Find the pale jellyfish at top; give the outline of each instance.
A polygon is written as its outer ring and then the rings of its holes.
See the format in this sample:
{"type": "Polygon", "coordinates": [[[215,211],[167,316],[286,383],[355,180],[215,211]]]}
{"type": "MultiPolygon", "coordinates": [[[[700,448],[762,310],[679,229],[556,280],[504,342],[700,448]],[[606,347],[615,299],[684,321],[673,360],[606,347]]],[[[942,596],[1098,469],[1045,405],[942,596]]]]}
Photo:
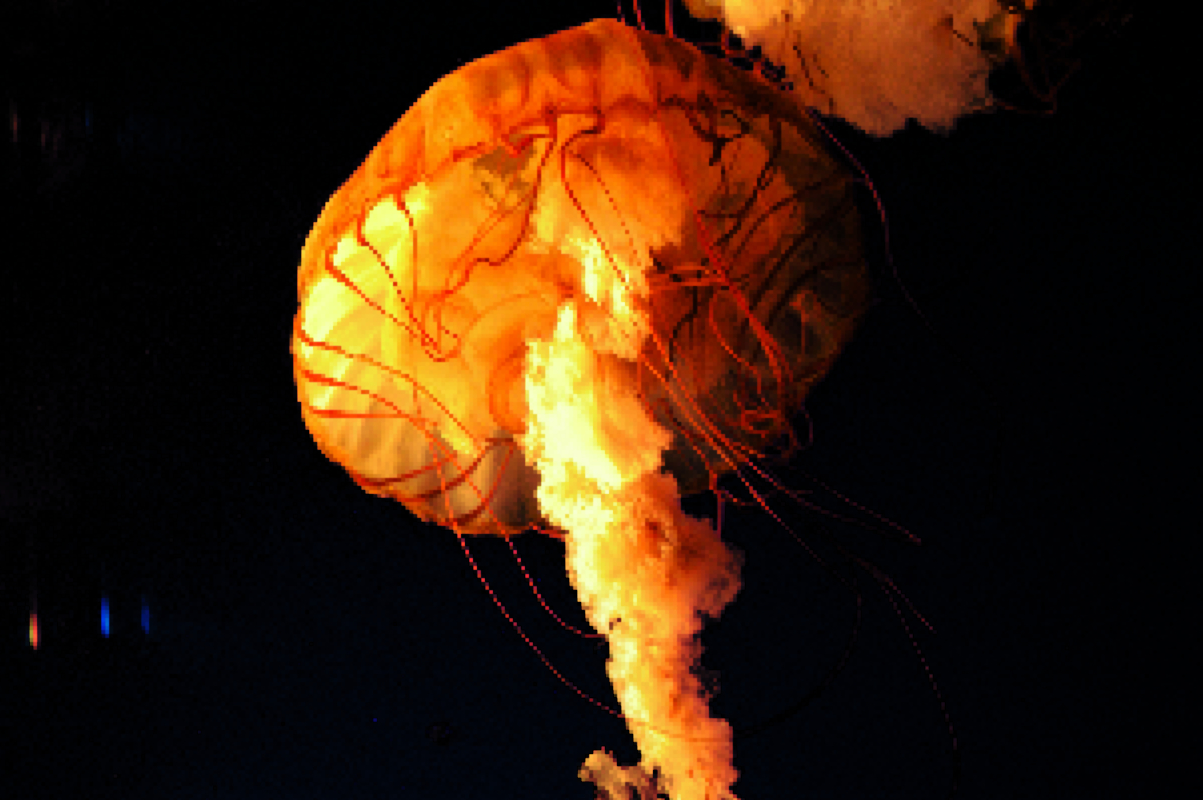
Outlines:
{"type": "Polygon", "coordinates": [[[901,129],[910,118],[933,131],[947,131],[964,115],[996,106],[986,81],[992,70],[1011,54],[1024,5],[1032,8],[1034,0],[1007,4],[992,0],[683,0],[696,17],[719,19],[749,47],[759,47],[766,59],[783,68],[793,85],[792,95],[805,106],[840,117],[873,135],[886,135],[901,129]]]}
{"type": "MultiPolygon", "coordinates": [[[[588,757],[580,773],[611,797],[662,792],[677,800],[732,798],[737,774],[729,723],[710,716],[707,691],[696,675],[701,628],[738,593],[740,562],[712,521],[688,517],[679,497],[711,488],[720,474],[748,475],[790,430],[790,421],[852,333],[867,304],[868,284],[850,170],[832,156],[806,105],[832,112],[875,134],[888,133],[911,119],[945,130],[963,113],[990,106],[984,78],[1014,29],[1014,17],[993,1],[916,2],[724,4],[725,24],[793,72],[793,95],[678,40],[602,20],[484,57],[443,78],[412,106],[326,205],[303,247],[292,350],[302,416],[320,448],[369,492],[398,499],[416,514],[464,535],[546,530],[563,538],[568,575],[591,624],[610,644],[607,671],[642,760],[622,768],[603,750],[588,757]]],[[[718,5],[690,0],[696,14],[719,15],[718,5]]]]}

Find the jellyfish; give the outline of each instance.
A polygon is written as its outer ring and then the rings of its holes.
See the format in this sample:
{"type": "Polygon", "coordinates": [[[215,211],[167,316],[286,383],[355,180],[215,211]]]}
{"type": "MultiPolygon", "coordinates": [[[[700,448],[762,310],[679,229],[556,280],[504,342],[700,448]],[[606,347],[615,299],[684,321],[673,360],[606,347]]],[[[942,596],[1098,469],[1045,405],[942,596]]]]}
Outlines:
{"type": "MultiPolygon", "coordinates": [[[[853,334],[871,296],[851,168],[836,156],[801,98],[682,41],[602,19],[481,58],[440,80],[401,118],[324,208],[303,248],[291,351],[303,419],[319,447],[368,492],[400,501],[417,516],[465,536],[545,531],[564,540],[566,570],[591,625],[609,641],[608,675],[642,760],[621,768],[605,750],[590,755],[580,773],[610,796],[665,794],[677,800],[734,798],[732,726],[708,713],[710,690],[698,676],[701,627],[732,601],[739,590],[741,555],[724,543],[718,525],[683,513],[680,497],[714,488],[719,475],[747,476],[792,433],[791,419],[853,334]]],[[[885,112],[870,88],[842,89],[835,61],[806,62],[832,79],[815,90],[844,98],[829,107],[879,133],[923,112],[904,103],[885,112]]],[[[957,112],[941,107],[929,118],[937,129],[981,103],[972,91],[961,95],[957,112]]],[[[971,41],[979,57],[994,39],[971,41]]]]}
{"type": "Polygon", "coordinates": [[[783,68],[792,80],[792,95],[803,105],[843,118],[869,134],[884,135],[898,131],[911,120],[933,131],[948,132],[964,115],[996,106],[987,81],[992,71],[1012,54],[1022,13],[1034,5],[1034,0],[1009,3],[996,0],[933,0],[929,2],[851,3],[840,0],[809,2],[802,0],[684,0],[692,13],[699,18],[720,20],[750,48],[758,48],[766,59],[783,68]]]}

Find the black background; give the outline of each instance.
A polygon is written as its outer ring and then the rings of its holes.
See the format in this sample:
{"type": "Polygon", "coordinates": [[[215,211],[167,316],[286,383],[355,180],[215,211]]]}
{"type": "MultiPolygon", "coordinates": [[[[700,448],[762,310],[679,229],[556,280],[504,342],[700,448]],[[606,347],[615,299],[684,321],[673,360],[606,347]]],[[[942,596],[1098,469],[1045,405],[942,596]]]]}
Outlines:
{"type": "MultiPolygon", "coordinates": [[[[402,506],[365,495],[311,443],[297,408],[288,349],[299,247],[325,200],[408,106],[435,80],[477,56],[614,11],[608,1],[548,11],[512,4],[405,11],[408,4],[156,4],[18,4],[8,33],[10,246],[5,256],[0,505],[4,547],[3,662],[18,669],[0,688],[14,798],[591,797],[574,775],[585,755],[602,745],[634,757],[622,724],[577,697],[543,666],[492,604],[450,532],[419,524],[402,506]],[[26,643],[26,617],[35,580],[42,638],[36,653],[26,643]],[[99,635],[100,596],[111,597],[112,635],[99,635]],[[149,636],[137,626],[143,596],[152,614],[149,636]]],[[[967,120],[948,138],[912,131],[878,142],[834,126],[873,177],[888,215],[893,262],[932,330],[904,302],[881,254],[881,225],[869,225],[881,300],[808,406],[815,444],[778,472],[810,504],[865,520],[869,508],[923,539],[915,549],[777,497],[774,508],[841,576],[851,573],[832,541],[883,568],[939,633],[906,617],[923,650],[919,658],[886,594],[861,571],[865,619],[848,667],[818,698],[785,717],[839,659],[853,623],[854,597],[762,512],[731,510],[723,533],[747,554],[744,592],[707,634],[707,664],[722,674],[717,710],[734,721],[740,797],[943,797],[955,772],[947,721],[922,665],[935,674],[959,743],[962,797],[1124,796],[1158,782],[1174,758],[1159,744],[1180,707],[1167,635],[1186,592],[1175,567],[1190,560],[1165,534],[1191,530],[1192,516],[1173,518],[1155,483],[1190,453],[1181,427],[1184,343],[1170,333],[1188,299],[1171,287],[1197,266],[1198,253],[1171,245],[1188,239],[1188,188],[1152,122],[1158,108],[1138,22],[1065,85],[1055,116],[993,115],[967,120]]],[[[607,704],[603,650],[563,632],[537,607],[502,541],[473,541],[473,552],[498,595],[562,673],[607,704]]],[[[557,542],[525,535],[516,544],[552,605],[580,625],[557,542]]]]}

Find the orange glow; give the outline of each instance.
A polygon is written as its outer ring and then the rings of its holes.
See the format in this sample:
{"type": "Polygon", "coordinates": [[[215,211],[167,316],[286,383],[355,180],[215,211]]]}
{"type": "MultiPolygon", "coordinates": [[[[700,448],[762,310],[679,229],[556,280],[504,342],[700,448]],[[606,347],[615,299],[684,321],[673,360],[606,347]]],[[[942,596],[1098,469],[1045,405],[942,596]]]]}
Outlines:
{"type": "Polygon", "coordinates": [[[438,82],[408,111],[325,208],[303,248],[292,350],[302,414],[318,445],[368,491],[400,500],[417,515],[465,533],[515,533],[533,526],[564,537],[569,576],[592,625],[610,640],[609,675],[643,759],[638,767],[619,768],[603,750],[590,757],[581,775],[622,796],[626,785],[656,786],[677,800],[734,797],[730,725],[708,715],[708,697],[693,671],[701,651],[697,634],[738,592],[740,558],[724,545],[712,524],[683,514],[679,496],[707,489],[719,474],[751,465],[786,433],[809,387],[822,376],[853,330],[869,294],[850,175],[827,154],[822,138],[803,111],[757,79],[678,41],[602,20],[480,59],[438,82]]]}
{"type": "Polygon", "coordinates": [[[37,613],[35,612],[30,614],[29,619],[29,643],[34,650],[38,650],[39,638],[39,634],[37,613]]]}
{"type": "MultiPolygon", "coordinates": [[[[325,207],[303,249],[292,351],[303,416],[318,445],[368,491],[403,501],[417,516],[469,533],[512,533],[549,523],[534,497],[540,478],[519,449],[527,424],[526,370],[529,344],[551,339],[562,306],[571,301],[582,343],[598,352],[599,382],[631,385],[629,397],[672,437],[662,461],[686,494],[707,489],[715,476],[751,462],[785,432],[810,386],[821,377],[851,332],[867,300],[867,283],[849,174],[832,160],[806,114],[769,87],[684,43],[602,20],[480,59],[439,81],[402,118],[325,207]]],[[[618,424],[608,440],[635,446],[618,424]]]]}

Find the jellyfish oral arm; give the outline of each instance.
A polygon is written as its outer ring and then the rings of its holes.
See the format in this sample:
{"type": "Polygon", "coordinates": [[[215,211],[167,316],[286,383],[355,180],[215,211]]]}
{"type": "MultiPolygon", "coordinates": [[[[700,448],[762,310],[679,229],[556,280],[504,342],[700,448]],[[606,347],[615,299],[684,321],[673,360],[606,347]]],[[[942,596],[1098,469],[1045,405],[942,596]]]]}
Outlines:
{"type": "Polygon", "coordinates": [[[642,758],[637,771],[617,767],[606,753],[595,753],[582,771],[603,786],[609,781],[631,786],[657,776],[657,786],[676,800],[705,800],[734,797],[731,788],[738,775],[734,767],[730,724],[709,715],[708,696],[694,672],[701,654],[699,635],[705,619],[718,616],[739,588],[739,557],[725,546],[712,524],[683,514],[675,479],[659,471],[659,456],[672,437],[624,394],[633,388],[608,386],[593,381],[595,355],[577,336],[572,305],[564,306],[552,342],[533,343],[526,377],[531,421],[522,446],[544,479],[537,492],[542,511],[565,532],[568,574],[592,626],[607,638],[611,652],[606,669],[642,758]],[[602,418],[618,410],[624,434],[644,443],[637,450],[604,434],[616,428],[602,418]]]}

